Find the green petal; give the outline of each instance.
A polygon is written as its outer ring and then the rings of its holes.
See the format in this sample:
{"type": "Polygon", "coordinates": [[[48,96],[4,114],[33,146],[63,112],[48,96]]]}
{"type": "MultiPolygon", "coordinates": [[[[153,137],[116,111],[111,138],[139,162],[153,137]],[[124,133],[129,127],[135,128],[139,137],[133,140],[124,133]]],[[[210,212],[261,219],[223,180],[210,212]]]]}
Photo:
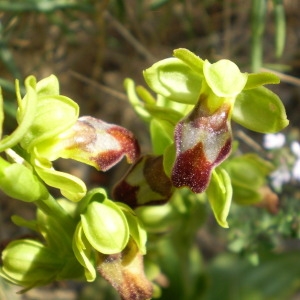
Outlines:
{"type": "Polygon", "coordinates": [[[197,102],[201,88],[202,76],[201,76],[180,60],[176,58],[167,58],[156,63],[147,69],[143,73],[145,79],[150,88],[157,93],[169,98],[174,101],[182,103],[193,104],[197,102]]]}
{"type": "Polygon", "coordinates": [[[227,228],[229,227],[227,221],[227,216],[228,216],[232,198],[232,188],[230,178],[228,174],[224,169],[218,170],[217,169],[213,171],[211,179],[210,184],[206,191],[210,204],[216,219],[220,226],[227,228]]]}
{"type": "Polygon", "coordinates": [[[137,89],[133,80],[129,78],[126,78],[124,82],[124,86],[129,100],[134,109],[140,118],[145,121],[149,121],[151,118],[151,117],[148,111],[144,108],[144,104],[137,94],[137,89]]]}
{"type": "Polygon", "coordinates": [[[239,94],[235,102],[233,110],[232,119],[236,122],[245,127],[251,130],[262,133],[272,133],[277,132],[281,130],[286,127],[290,123],[288,122],[284,106],[281,101],[279,97],[271,91],[264,87],[258,87],[250,90],[246,90],[239,94]]]}
{"type": "Polygon", "coordinates": [[[203,70],[206,82],[215,94],[219,97],[233,97],[240,93],[243,89],[247,81],[247,73],[241,73],[239,69],[236,64],[229,60],[223,59],[213,64],[211,64],[205,59],[203,70]]]}
{"type": "Polygon", "coordinates": [[[50,95],[59,95],[59,82],[56,76],[52,75],[50,75],[50,76],[43,79],[38,82],[36,86],[39,97],[40,96],[45,95],[43,96],[50,95]]]}
{"type": "Polygon", "coordinates": [[[124,214],[120,208],[115,203],[107,199],[102,202],[98,202],[94,201],[89,204],[85,213],[81,215],[82,225],[85,236],[91,245],[99,252],[105,254],[113,254],[121,252],[127,244],[129,239],[129,228],[124,214]]]}
{"type": "Polygon", "coordinates": [[[262,73],[252,73],[248,74],[248,77],[247,82],[244,88],[244,90],[252,89],[263,85],[270,84],[278,84],[280,81],[279,77],[272,73],[264,72],[262,73]]]}
{"type": "Polygon", "coordinates": [[[52,164],[49,161],[40,159],[35,159],[34,163],[35,165],[35,169],[40,178],[48,185],[56,188],[60,189],[62,194],[68,199],[72,201],[77,202],[81,200],[86,193],[86,187],[83,181],[76,177],[67,173],[57,171],[52,168],[52,164]]]}

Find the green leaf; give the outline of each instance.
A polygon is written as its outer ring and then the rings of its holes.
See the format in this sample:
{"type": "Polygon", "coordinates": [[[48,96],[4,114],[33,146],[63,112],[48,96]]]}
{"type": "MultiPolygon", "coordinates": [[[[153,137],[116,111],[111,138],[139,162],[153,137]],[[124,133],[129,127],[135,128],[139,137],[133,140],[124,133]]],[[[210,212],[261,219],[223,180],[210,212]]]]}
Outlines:
{"type": "Polygon", "coordinates": [[[286,44],[286,23],[285,10],[283,0],[273,0],[274,5],[275,25],[275,32],[276,30],[275,38],[275,42],[276,56],[278,59],[282,55],[284,48],[286,44]]]}
{"type": "Polygon", "coordinates": [[[252,73],[248,74],[248,77],[247,82],[244,88],[244,90],[252,89],[263,85],[270,84],[276,84],[280,83],[280,80],[278,76],[272,73],[267,72],[264,72],[260,73],[252,73]]]}
{"type": "Polygon", "coordinates": [[[284,106],[278,96],[268,89],[264,87],[258,87],[253,89],[244,91],[237,96],[233,110],[232,118],[234,121],[247,128],[254,131],[264,133],[272,133],[277,132],[281,130],[286,127],[290,123],[288,122],[284,106]]]}
{"type": "Polygon", "coordinates": [[[203,75],[203,66],[204,62],[200,57],[196,55],[192,52],[187,49],[183,48],[178,48],[180,49],[175,49],[173,52],[174,57],[178,58],[179,59],[188,65],[192,70],[193,70],[200,74],[198,75],[203,75]]]}
{"type": "Polygon", "coordinates": [[[232,198],[232,188],[230,178],[227,172],[223,169],[219,170],[215,169],[212,173],[211,181],[206,191],[209,202],[214,214],[217,221],[219,225],[225,228],[228,228],[227,217],[228,216],[232,198]]]}
{"type": "Polygon", "coordinates": [[[89,204],[85,213],[81,215],[82,226],[85,235],[89,243],[99,252],[105,254],[115,254],[121,252],[127,244],[129,239],[129,227],[125,216],[121,209],[115,203],[107,199],[105,201],[99,202],[94,201],[89,204]]]}
{"type": "Polygon", "coordinates": [[[172,126],[169,122],[162,120],[153,119],[150,124],[150,131],[152,143],[153,151],[154,154],[159,155],[163,154],[165,150],[169,145],[173,143],[174,133],[174,126],[172,126]]]}
{"type": "Polygon", "coordinates": [[[149,68],[144,71],[143,74],[146,81],[150,88],[157,93],[169,98],[174,101],[182,103],[192,104],[196,103],[199,97],[201,87],[202,77],[198,73],[193,70],[186,64],[180,60],[176,58],[167,58],[156,63],[149,68]]]}
{"type": "Polygon", "coordinates": [[[239,69],[236,64],[229,60],[223,59],[211,65],[208,60],[205,60],[203,68],[205,79],[207,83],[214,93],[216,95],[219,97],[233,97],[239,94],[243,89],[247,81],[248,74],[245,73],[241,73],[239,69]]]}

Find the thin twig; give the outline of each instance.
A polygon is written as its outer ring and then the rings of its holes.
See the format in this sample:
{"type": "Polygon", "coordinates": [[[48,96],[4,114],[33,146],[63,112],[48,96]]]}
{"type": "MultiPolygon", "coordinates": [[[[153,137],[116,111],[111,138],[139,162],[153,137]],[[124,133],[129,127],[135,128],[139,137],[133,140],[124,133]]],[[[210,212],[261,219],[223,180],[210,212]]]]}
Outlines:
{"type": "Polygon", "coordinates": [[[125,40],[135,48],[137,52],[147,59],[151,64],[157,61],[157,60],[134,36],[118,21],[107,11],[105,11],[104,16],[117,31],[122,35],[125,40]]]}
{"type": "Polygon", "coordinates": [[[118,99],[123,101],[127,101],[128,100],[127,96],[123,93],[117,91],[107,86],[103,85],[80,74],[74,71],[70,70],[68,71],[70,74],[70,75],[82,82],[86,83],[95,88],[118,99]]]}
{"type": "Polygon", "coordinates": [[[264,149],[255,141],[246,134],[241,130],[238,130],[235,134],[235,136],[239,138],[246,144],[254,150],[258,152],[264,152],[264,149]]]}
{"type": "Polygon", "coordinates": [[[283,81],[287,83],[289,83],[295,85],[300,86],[300,79],[296,77],[289,75],[276,71],[266,68],[260,68],[260,71],[263,72],[268,72],[272,73],[276,75],[283,81]]]}

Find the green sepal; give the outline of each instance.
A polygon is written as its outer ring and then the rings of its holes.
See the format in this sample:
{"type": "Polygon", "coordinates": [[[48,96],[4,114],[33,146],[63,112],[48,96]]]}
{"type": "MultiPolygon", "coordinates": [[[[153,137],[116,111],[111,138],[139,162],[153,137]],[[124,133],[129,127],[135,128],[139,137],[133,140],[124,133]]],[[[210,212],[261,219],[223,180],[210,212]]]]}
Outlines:
{"type": "Polygon", "coordinates": [[[179,59],[188,65],[192,70],[196,71],[199,75],[203,75],[203,66],[204,62],[200,57],[196,55],[192,52],[187,49],[183,48],[178,48],[180,49],[175,49],[173,52],[173,56],[179,59]]]}
{"type": "Polygon", "coordinates": [[[288,122],[284,106],[278,96],[268,89],[264,87],[258,87],[250,90],[246,90],[242,92],[237,96],[233,110],[232,115],[232,119],[236,122],[250,130],[262,133],[272,133],[277,132],[281,130],[286,127],[290,123],[288,122]]]}
{"type": "Polygon", "coordinates": [[[157,93],[174,101],[182,103],[191,104],[195,104],[199,97],[201,87],[202,77],[198,73],[193,70],[186,64],[180,60],[176,58],[167,58],[156,63],[149,68],[144,71],[143,74],[146,81],[150,88],[157,93]]]}
{"type": "Polygon", "coordinates": [[[53,95],[51,96],[58,95],[59,95],[59,82],[56,76],[55,75],[51,75],[39,81],[36,86],[37,92],[39,96],[48,96],[53,95]]]}
{"type": "Polygon", "coordinates": [[[84,267],[84,271],[86,279],[88,282],[92,282],[96,279],[97,275],[95,267],[96,260],[96,256],[95,251],[86,238],[85,234],[83,232],[82,226],[81,222],[79,222],[76,228],[76,230],[73,237],[72,247],[74,252],[74,254],[79,263],[84,267]]]}
{"type": "Polygon", "coordinates": [[[81,216],[82,227],[85,235],[90,244],[99,252],[103,254],[113,254],[121,252],[127,245],[129,238],[129,227],[125,216],[121,209],[111,200],[106,199],[101,202],[92,201],[87,207],[86,211],[81,216]]]}
{"type": "Polygon", "coordinates": [[[0,141],[0,152],[8,148],[11,148],[17,144],[27,133],[35,118],[36,109],[37,105],[36,80],[34,76],[28,76],[25,81],[25,86],[27,94],[26,95],[26,106],[20,98],[20,90],[18,81],[16,81],[16,89],[19,108],[18,109],[18,126],[13,133],[7,136],[0,141]]]}
{"type": "Polygon", "coordinates": [[[248,74],[248,77],[247,82],[244,88],[244,90],[247,90],[255,88],[263,85],[270,84],[276,84],[280,83],[280,80],[278,76],[272,73],[267,72],[263,72],[261,73],[252,73],[248,74]]]}
{"type": "Polygon", "coordinates": [[[218,224],[224,228],[228,228],[227,218],[230,209],[232,197],[232,187],[229,175],[224,169],[220,169],[216,168],[212,173],[211,180],[209,185],[206,191],[209,202],[212,209],[215,217],[218,224]]]}
{"type": "Polygon", "coordinates": [[[123,203],[119,202],[117,202],[117,204],[122,210],[127,220],[131,237],[132,237],[140,251],[142,255],[146,254],[146,249],[147,233],[136,214],[130,207],[123,203]]]}

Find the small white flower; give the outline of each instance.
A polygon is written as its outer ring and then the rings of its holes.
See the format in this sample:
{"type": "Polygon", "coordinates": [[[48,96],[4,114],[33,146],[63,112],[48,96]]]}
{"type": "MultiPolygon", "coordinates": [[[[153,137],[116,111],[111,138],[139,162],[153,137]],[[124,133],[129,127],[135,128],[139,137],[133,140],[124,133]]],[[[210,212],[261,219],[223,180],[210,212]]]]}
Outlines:
{"type": "Polygon", "coordinates": [[[299,142],[293,141],[291,144],[291,150],[296,157],[297,155],[297,158],[300,158],[300,146],[299,142]]]}
{"type": "Polygon", "coordinates": [[[264,139],[263,144],[266,149],[272,149],[281,148],[285,143],[285,135],[281,133],[276,133],[278,134],[266,134],[264,137],[264,139]]]}
{"type": "Polygon", "coordinates": [[[300,181],[300,159],[297,159],[293,167],[292,171],[292,175],[295,180],[300,181]]]}
{"type": "Polygon", "coordinates": [[[290,181],[291,177],[291,174],[287,167],[284,165],[283,165],[271,174],[270,176],[272,184],[275,190],[281,190],[283,184],[284,184],[290,181]]]}

